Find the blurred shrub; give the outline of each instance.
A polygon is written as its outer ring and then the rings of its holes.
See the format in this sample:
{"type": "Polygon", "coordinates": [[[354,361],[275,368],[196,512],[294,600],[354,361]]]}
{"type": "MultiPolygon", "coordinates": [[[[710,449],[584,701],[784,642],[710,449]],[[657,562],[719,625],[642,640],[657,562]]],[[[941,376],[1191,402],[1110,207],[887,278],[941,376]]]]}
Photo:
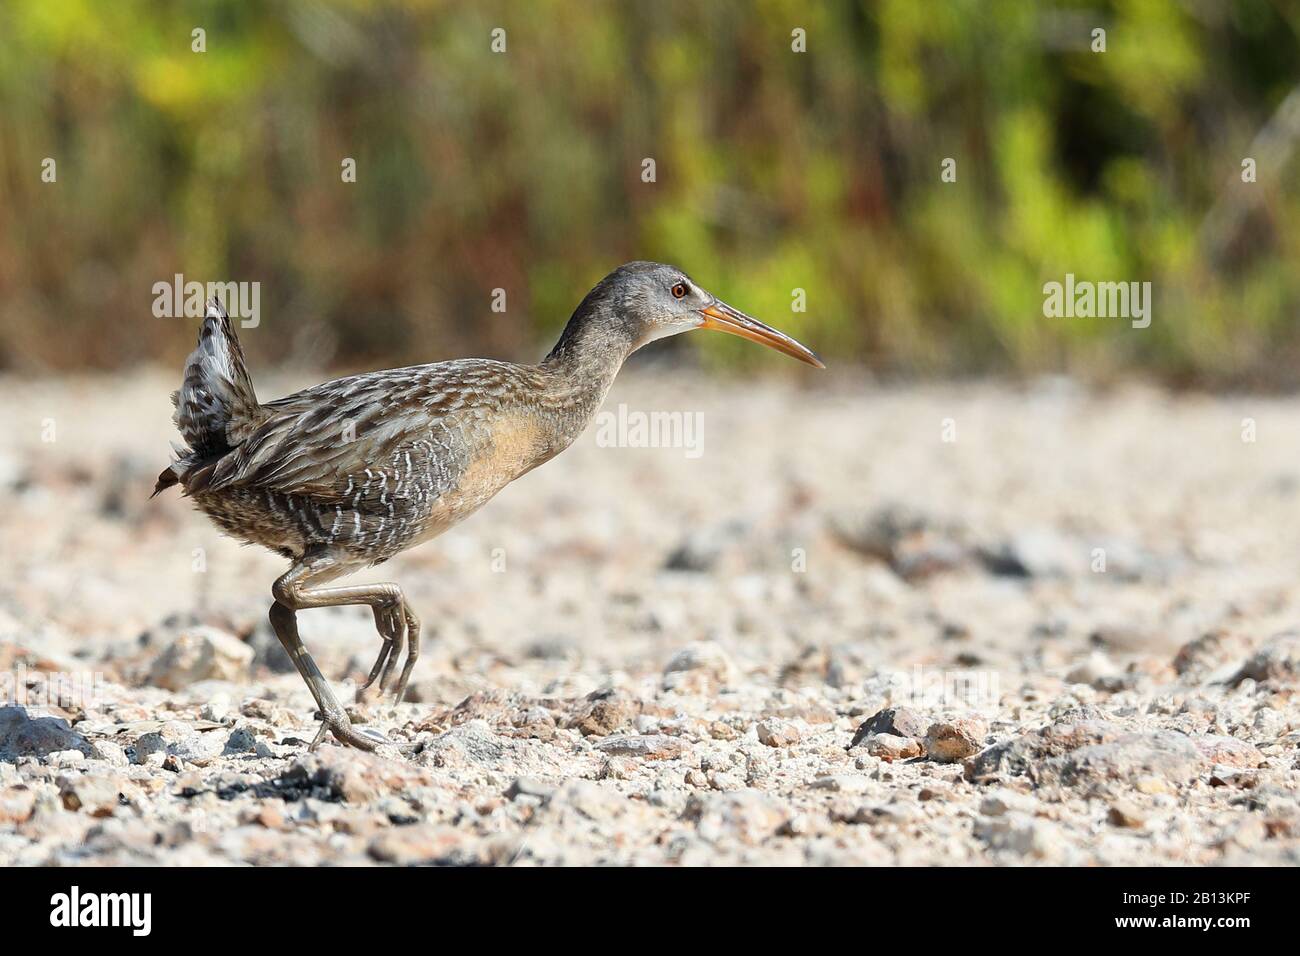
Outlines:
{"type": "MultiPolygon", "coordinates": [[[[292,360],[359,368],[476,354],[535,359],[597,277],[631,257],[673,261],[721,296],[813,343],[824,355],[895,373],[1068,370],[1096,376],[1141,369],[1178,382],[1290,384],[1296,380],[1300,158],[1300,10],[1271,0],[1027,4],[1019,0],[807,2],[382,2],[176,3],[10,0],[0,10],[0,366],[35,371],[179,360],[193,338],[193,321],[154,318],[152,284],[172,278],[260,281],[263,324],[244,336],[259,361],[292,360]],[[1155,293],[1153,326],[1139,333],[1120,320],[1044,319],[1042,284],[1070,273],[1097,281],[1152,281],[1155,293]],[[1258,160],[1258,183],[1241,182],[1241,160],[1258,160]],[[43,158],[57,160],[58,183],[40,181],[43,158]],[[939,181],[943,158],[957,159],[957,182],[939,181]],[[807,31],[807,54],[790,51],[793,28],[807,31]],[[343,158],[357,160],[357,183],[340,181],[343,158]],[[792,289],[806,289],[807,313],[791,312],[792,289]],[[507,52],[491,52],[490,32],[506,29],[507,52]],[[1094,27],[1106,29],[1106,53],[1089,49],[1094,27]],[[494,288],[506,289],[508,311],[491,311],[494,288]],[[206,30],[206,53],[190,51],[194,28],[206,30]],[[640,181],[645,157],[656,161],[657,182],[640,181]]],[[[758,359],[744,343],[703,336],[687,345],[720,364],[758,359]]]]}

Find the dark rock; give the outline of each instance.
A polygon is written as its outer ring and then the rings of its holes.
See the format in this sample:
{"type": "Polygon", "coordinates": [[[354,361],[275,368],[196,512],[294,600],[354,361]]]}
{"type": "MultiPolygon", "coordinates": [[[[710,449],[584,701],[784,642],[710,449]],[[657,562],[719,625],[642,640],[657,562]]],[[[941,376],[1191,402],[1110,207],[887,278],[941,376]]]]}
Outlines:
{"type": "Polygon", "coordinates": [[[89,742],[71,728],[65,719],[53,717],[42,717],[32,718],[23,706],[5,706],[0,708],[0,752],[14,757],[29,755],[44,757],[54,753],[71,750],[79,751],[89,757],[98,756],[89,742]]]}
{"type": "Polygon", "coordinates": [[[1234,684],[1249,678],[1261,683],[1265,681],[1290,684],[1300,681],[1300,634],[1288,631],[1272,637],[1245,662],[1232,680],[1234,684]]]}
{"type": "Polygon", "coordinates": [[[859,726],[849,746],[850,749],[864,742],[870,737],[877,734],[889,734],[901,737],[923,739],[930,722],[907,707],[889,707],[875,713],[859,726]]]}

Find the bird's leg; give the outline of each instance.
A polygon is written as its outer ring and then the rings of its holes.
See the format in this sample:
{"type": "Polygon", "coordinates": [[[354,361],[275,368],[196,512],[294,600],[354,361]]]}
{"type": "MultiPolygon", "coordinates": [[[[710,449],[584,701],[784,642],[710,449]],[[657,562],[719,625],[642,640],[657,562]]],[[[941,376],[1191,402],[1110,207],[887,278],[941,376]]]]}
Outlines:
{"type": "Polygon", "coordinates": [[[320,743],[327,729],[343,742],[371,752],[383,741],[364,735],[353,729],[347,716],[298,634],[295,611],[277,599],[270,609],[269,617],[277,637],[307,685],[322,716],[322,727],[310,746],[313,751],[320,743]]]}
{"type": "MultiPolygon", "coordinates": [[[[418,656],[418,621],[408,608],[401,590],[396,584],[388,583],[342,587],[326,587],[307,588],[301,580],[285,584],[284,590],[295,592],[284,596],[294,601],[298,610],[321,607],[356,604],[365,604],[372,607],[378,632],[384,643],[374,665],[358,692],[364,692],[378,677],[382,693],[393,690],[394,669],[406,646],[409,621],[415,620],[417,632],[402,673],[408,678],[418,656]]],[[[399,679],[394,702],[400,702],[405,692],[406,679],[399,679]]],[[[295,572],[291,571],[277,582],[277,587],[295,572]]]]}
{"type": "MultiPolygon", "coordinates": [[[[383,584],[328,588],[307,586],[311,580],[326,576],[336,569],[334,560],[325,554],[304,559],[276,581],[272,589],[276,602],[271,611],[272,623],[279,638],[313,694],[329,729],[340,741],[371,751],[382,741],[364,735],[353,729],[345,713],[298,636],[295,612],[303,609],[353,604],[367,604],[373,608],[378,629],[386,642],[365,686],[382,670],[381,688],[387,690],[389,674],[403,647],[408,621],[415,618],[407,613],[401,590],[395,584],[383,584]]],[[[408,657],[399,686],[399,699],[418,653],[418,620],[413,655],[408,657]]]]}

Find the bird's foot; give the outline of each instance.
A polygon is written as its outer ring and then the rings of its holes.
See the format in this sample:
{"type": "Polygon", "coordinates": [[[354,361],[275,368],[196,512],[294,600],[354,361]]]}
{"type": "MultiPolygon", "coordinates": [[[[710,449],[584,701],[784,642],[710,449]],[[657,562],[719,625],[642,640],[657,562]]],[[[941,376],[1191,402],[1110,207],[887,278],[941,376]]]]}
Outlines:
{"type": "Polygon", "coordinates": [[[323,741],[327,733],[331,733],[340,743],[368,752],[374,752],[381,748],[392,748],[403,754],[411,754],[419,749],[416,743],[392,741],[373,729],[354,726],[345,714],[323,716],[321,727],[309,748],[309,752],[314,752],[323,741]]]}
{"type": "Polygon", "coordinates": [[[366,693],[378,678],[379,686],[376,697],[392,691],[395,704],[403,701],[412,670],[419,655],[419,646],[420,622],[400,598],[393,603],[376,606],[374,612],[376,627],[383,642],[379,654],[366,679],[359,687],[357,693],[358,702],[364,702],[370,696],[366,693]],[[395,666],[405,647],[406,659],[399,676],[395,671],[395,666]]]}

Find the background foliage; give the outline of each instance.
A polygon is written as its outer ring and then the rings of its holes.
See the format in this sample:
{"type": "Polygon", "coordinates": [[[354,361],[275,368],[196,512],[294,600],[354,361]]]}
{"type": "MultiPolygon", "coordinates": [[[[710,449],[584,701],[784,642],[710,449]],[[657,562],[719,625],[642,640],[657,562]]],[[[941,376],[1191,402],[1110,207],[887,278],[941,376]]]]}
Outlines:
{"type": "MultiPolygon", "coordinates": [[[[477,353],[530,360],[544,350],[588,287],[621,260],[647,258],[676,262],[723,298],[800,336],[843,367],[852,359],[883,373],[926,374],[1060,370],[1095,376],[1134,371],[1177,382],[1289,386],[1297,380],[1300,228],[1300,7],[1282,0],[1027,3],[1020,0],[805,2],[378,2],[178,3],[9,0],[0,12],[0,366],[32,372],[179,361],[193,340],[193,322],[152,316],[152,283],[172,277],[261,281],[263,325],[244,336],[255,359],[366,368],[477,353]],[[1135,332],[1122,320],[1044,319],[1042,285],[1069,272],[1093,281],[1151,280],[1156,294],[1152,327],[1135,332]],[[58,184],[40,182],[43,157],[58,159],[58,184]],[[340,182],[341,158],[357,159],[358,183],[340,182]],[[942,158],[958,159],[958,182],[940,182],[942,158]],[[1255,157],[1260,181],[1241,183],[1240,162],[1255,157]],[[791,53],[792,28],[807,29],[808,53],[791,53]],[[792,288],[807,289],[808,313],[791,313],[792,288]],[[506,28],[507,53],[490,52],[489,32],[506,28]],[[207,53],[190,52],[193,27],[207,29],[207,53]],[[642,158],[656,158],[658,182],[641,183],[642,158]],[[1107,52],[1088,49],[1093,27],[1107,29],[1107,52]],[[489,310],[494,287],[507,289],[508,312],[489,310]]],[[[757,350],[714,335],[673,344],[719,363],[753,361],[757,350]]]]}

